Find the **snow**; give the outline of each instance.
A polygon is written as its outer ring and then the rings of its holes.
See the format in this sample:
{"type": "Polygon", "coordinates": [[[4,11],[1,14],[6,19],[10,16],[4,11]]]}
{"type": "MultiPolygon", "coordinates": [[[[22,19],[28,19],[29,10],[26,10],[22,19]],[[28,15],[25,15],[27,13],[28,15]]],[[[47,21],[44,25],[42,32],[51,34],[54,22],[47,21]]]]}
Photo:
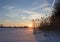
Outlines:
{"type": "Polygon", "coordinates": [[[60,33],[59,35],[60,32],[55,32],[53,31],[51,32],[52,31],[48,32],[46,31],[42,32],[44,31],[36,32],[36,34],[33,34],[33,30],[28,28],[7,28],[3,29],[5,28],[0,28],[0,42],[60,42],[60,33]]]}

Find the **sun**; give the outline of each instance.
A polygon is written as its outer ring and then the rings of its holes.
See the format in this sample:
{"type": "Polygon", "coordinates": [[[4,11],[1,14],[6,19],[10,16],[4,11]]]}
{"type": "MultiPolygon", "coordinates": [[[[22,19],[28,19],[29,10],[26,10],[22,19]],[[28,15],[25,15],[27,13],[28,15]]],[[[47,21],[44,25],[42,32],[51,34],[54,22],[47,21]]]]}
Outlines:
{"type": "Polygon", "coordinates": [[[27,26],[29,27],[33,27],[31,23],[30,25],[27,26]]]}

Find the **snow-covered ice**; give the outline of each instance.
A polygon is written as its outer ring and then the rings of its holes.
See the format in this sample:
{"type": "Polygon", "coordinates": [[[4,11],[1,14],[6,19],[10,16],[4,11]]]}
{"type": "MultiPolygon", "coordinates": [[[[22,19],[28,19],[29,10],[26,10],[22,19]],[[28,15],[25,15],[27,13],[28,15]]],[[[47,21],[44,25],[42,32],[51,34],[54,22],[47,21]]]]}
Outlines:
{"type": "Polygon", "coordinates": [[[5,28],[0,28],[0,42],[60,42],[60,33],[59,35],[60,32],[56,31],[58,32],[51,31],[53,32],[49,32],[45,31],[44,32],[42,31],[38,32],[35,34],[34,35],[32,29],[26,28],[7,28],[3,29],[5,28]]]}

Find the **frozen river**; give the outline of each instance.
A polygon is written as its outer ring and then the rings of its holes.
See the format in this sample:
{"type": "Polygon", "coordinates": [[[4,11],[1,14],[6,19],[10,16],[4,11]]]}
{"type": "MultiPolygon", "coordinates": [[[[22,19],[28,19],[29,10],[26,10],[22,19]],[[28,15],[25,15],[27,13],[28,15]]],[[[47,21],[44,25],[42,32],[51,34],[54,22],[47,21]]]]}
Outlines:
{"type": "Polygon", "coordinates": [[[0,28],[0,42],[60,42],[60,32],[58,31],[52,31],[46,32],[48,31],[42,31],[38,32],[35,34],[34,35],[32,29],[26,28],[0,28]]]}

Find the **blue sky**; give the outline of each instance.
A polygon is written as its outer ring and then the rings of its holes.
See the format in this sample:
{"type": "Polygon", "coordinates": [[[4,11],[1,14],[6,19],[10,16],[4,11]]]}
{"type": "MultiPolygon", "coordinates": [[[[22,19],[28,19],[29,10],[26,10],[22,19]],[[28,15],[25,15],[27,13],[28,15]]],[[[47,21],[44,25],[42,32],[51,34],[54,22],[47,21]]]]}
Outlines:
{"type": "Polygon", "coordinates": [[[52,7],[54,3],[53,4],[53,0],[0,0],[0,24],[14,24],[27,23],[27,21],[29,21],[31,19],[35,19],[39,18],[39,19],[47,14],[48,15],[52,14],[51,13],[51,7],[52,7]]]}

